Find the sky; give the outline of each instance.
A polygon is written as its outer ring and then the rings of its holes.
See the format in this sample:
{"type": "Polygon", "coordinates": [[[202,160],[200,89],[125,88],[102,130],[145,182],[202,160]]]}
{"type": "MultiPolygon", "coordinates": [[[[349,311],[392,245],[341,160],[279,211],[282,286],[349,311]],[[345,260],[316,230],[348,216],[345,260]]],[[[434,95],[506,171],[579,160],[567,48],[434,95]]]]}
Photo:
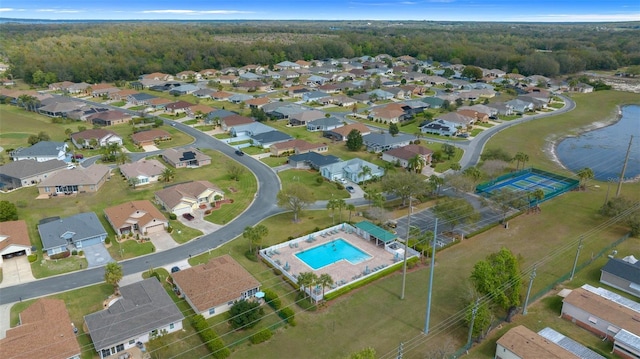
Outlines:
{"type": "Polygon", "coordinates": [[[402,20],[458,21],[561,22],[587,22],[640,21],[640,0],[533,0],[528,1],[506,0],[323,0],[224,0],[107,0],[103,1],[87,0],[0,0],[0,17],[22,19],[73,20],[236,20],[240,19],[259,20],[402,20]]]}

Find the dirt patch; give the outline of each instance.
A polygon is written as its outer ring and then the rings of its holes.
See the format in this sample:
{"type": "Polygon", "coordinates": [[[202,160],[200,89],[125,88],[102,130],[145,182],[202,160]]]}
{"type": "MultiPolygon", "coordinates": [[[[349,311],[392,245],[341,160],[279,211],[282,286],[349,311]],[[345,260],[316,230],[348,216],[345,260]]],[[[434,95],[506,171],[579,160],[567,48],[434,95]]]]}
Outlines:
{"type": "Polygon", "coordinates": [[[217,202],[209,209],[212,211],[214,211],[220,209],[223,204],[231,204],[235,201],[232,199],[226,199],[217,202]]]}
{"type": "Polygon", "coordinates": [[[239,192],[238,191],[237,189],[233,187],[229,187],[228,189],[233,193],[239,192]]]}

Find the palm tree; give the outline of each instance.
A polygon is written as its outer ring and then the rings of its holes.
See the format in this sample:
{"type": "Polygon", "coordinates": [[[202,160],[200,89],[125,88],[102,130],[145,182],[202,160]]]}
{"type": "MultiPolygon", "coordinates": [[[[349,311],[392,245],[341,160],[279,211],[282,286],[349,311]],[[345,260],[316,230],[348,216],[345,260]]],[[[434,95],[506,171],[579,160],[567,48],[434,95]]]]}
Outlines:
{"type": "Polygon", "coordinates": [[[329,274],[325,273],[322,273],[318,279],[318,285],[319,283],[322,287],[322,295],[324,299],[325,287],[330,286],[334,283],[333,279],[329,274]]]}
{"type": "Polygon", "coordinates": [[[578,178],[579,176],[580,184],[580,188],[585,190],[587,181],[594,178],[594,173],[592,169],[587,167],[580,169],[577,173],[578,178]]]}
{"type": "Polygon", "coordinates": [[[356,208],[354,204],[348,204],[347,203],[346,208],[349,212],[349,220],[347,221],[351,222],[352,214],[352,212],[356,210],[356,208]]]}
{"type": "Polygon", "coordinates": [[[425,158],[418,154],[415,155],[408,160],[408,169],[417,173],[421,173],[421,172],[425,165],[425,158]]]}
{"type": "Polygon", "coordinates": [[[124,164],[131,161],[128,155],[120,149],[119,150],[115,158],[117,164],[124,164]]]}
{"type": "Polygon", "coordinates": [[[268,228],[265,226],[260,224],[253,227],[248,226],[244,228],[243,234],[243,238],[249,239],[250,245],[250,252],[254,251],[253,250],[253,244],[258,245],[258,248],[261,249],[261,242],[262,238],[268,236],[268,228]]]}
{"type": "Polygon", "coordinates": [[[336,200],[336,208],[338,209],[339,213],[339,222],[342,222],[341,217],[342,213],[342,209],[346,207],[347,204],[346,204],[345,200],[341,198],[336,200]]]}
{"type": "Polygon", "coordinates": [[[434,174],[435,175],[431,175],[428,179],[428,183],[432,190],[432,192],[436,197],[440,194],[439,193],[441,187],[444,183],[444,179],[434,174]]]}
{"type": "Polygon", "coordinates": [[[526,162],[528,162],[529,158],[530,157],[526,154],[522,152],[517,152],[513,159],[517,161],[516,172],[519,168],[519,163],[522,162],[523,164],[523,169],[526,162]]]}
{"type": "Polygon", "coordinates": [[[335,209],[338,208],[338,204],[337,203],[338,199],[333,199],[332,197],[327,203],[326,209],[333,211],[331,215],[333,224],[335,224],[335,209]]]}
{"type": "Polygon", "coordinates": [[[453,163],[451,163],[450,168],[454,171],[459,171],[461,169],[461,165],[459,163],[455,162],[453,163]]]}
{"type": "Polygon", "coordinates": [[[168,167],[162,171],[162,172],[160,176],[160,180],[164,182],[170,182],[174,179],[175,175],[175,171],[172,169],[168,167]]]}
{"type": "Polygon", "coordinates": [[[541,189],[539,188],[534,191],[530,193],[530,198],[531,196],[534,200],[535,198],[535,207],[538,208],[539,204],[540,201],[544,199],[545,195],[544,191],[541,189]]]}
{"type": "Polygon", "coordinates": [[[306,296],[306,289],[309,288],[309,294],[311,295],[312,290],[312,286],[317,282],[318,278],[316,274],[312,272],[302,272],[298,274],[298,283],[297,283],[304,294],[305,298],[306,296]]]}
{"type": "Polygon", "coordinates": [[[477,182],[482,177],[482,173],[478,168],[474,166],[475,167],[470,167],[464,170],[463,173],[466,176],[470,178],[475,182],[477,182]]]}
{"type": "Polygon", "coordinates": [[[370,167],[365,165],[365,166],[362,167],[360,172],[358,174],[358,178],[362,178],[366,188],[366,178],[371,175],[372,171],[370,167]]]}

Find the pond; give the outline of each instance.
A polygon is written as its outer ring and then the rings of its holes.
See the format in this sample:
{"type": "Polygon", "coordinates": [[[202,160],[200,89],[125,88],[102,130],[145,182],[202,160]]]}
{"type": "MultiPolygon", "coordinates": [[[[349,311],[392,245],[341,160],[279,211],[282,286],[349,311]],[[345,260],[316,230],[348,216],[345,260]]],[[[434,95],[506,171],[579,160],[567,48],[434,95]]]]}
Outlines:
{"type": "Polygon", "coordinates": [[[625,181],[640,178],[640,105],[630,105],[622,107],[622,114],[619,121],[608,126],[592,130],[575,137],[570,137],[563,140],[556,146],[556,154],[560,162],[571,171],[576,172],[586,167],[593,169],[595,179],[603,181],[618,181],[621,172],[631,136],[634,136],[624,179],[625,181]]]}

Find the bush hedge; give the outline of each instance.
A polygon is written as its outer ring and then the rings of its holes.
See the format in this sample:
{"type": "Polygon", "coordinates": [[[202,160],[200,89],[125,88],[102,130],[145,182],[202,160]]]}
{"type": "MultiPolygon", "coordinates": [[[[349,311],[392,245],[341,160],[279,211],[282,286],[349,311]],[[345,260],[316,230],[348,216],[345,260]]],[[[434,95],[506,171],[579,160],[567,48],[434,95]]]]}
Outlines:
{"type": "Polygon", "coordinates": [[[105,239],[104,243],[108,245],[109,244],[111,243],[111,239],[108,237],[106,238],[105,239]]]}
{"type": "Polygon", "coordinates": [[[288,306],[277,311],[278,316],[287,322],[289,325],[294,326],[296,325],[295,318],[295,312],[290,308],[288,306]]]}
{"type": "Polygon", "coordinates": [[[264,290],[263,290],[265,302],[270,306],[276,311],[280,309],[282,304],[281,301],[276,293],[271,290],[267,289],[266,289],[264,290]]]}
{"type": "Polygon", "coordinates": [[[268,340],[272,337],[273,333],[272,332],[269,328],[266,328],[262,330],[251,336],[250,341],[254,344],[258,344],[264,342],[268,340]]]}
{"type": "Polygon", "coordinates": [[[169,213],[169,219],[171,220],[175,220],[177,219],[177,215],[174,213],[169,213]]]}
{"type": "Polygon", "coordinates": [[[208,348],[211,352],[214,358],[219,359],[224,359],[230,356],[231,352],[224,344],[224,343],[213,329],[211,329],[205,319],[202,315],[197,315],[193,317],[191,324],[194,328],[208,348]]]}
{"type": "Polygon", "coordinates": [[[51,258],[53,260],[66,258],[70,256],[70,251],[67,250],[67,251],[55,254],[50,256],[50,260],[51,258]]]}
{"type": "Polygon", "coordinates": [[[29,256],[28,254],[28,259],[29,263],[33,263],[37,261],[38,257],[38,255],[36,254],[30,254],[29,256]]]}

